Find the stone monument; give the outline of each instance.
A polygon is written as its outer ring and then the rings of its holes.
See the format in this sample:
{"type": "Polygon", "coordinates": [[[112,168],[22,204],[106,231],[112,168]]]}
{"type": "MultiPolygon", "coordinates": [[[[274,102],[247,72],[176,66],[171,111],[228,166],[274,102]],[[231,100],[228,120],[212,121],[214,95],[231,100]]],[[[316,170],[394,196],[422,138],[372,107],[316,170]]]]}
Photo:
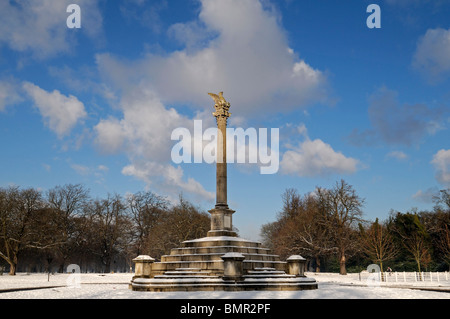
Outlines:
{"type": "Polygon", "coordinates": [[[213,114],[216,119],[218,131],[217,137],[216,180],[216,203],[215,208],[210,210],[211,218],[211,229],[207,235],[208,237],[221,236],[236,236],[236,233],[232,229],[232,215],[235,211],[229,209],[227,202],[227,178],[226,147],[226,134],[227,120],[232,113],[229,113],[230,103],[226,101],[223,95],[223,91],[218,94],[208,93],[215,100],[215,112],[213,114]]]}
{"type": "Polygon", "coordinates": [[[142,255],[133,259],[135,266],[135,273],[130,284],[131,290],[144,291],[193,291],[218,290],[231,291],[254,290],[292,290],[317,289],[317,282],[312,278],[308,278],[304,275],[306,259],[298,255],[291,256],[285,261],[281,261],[279,256],[272,254],[269,249],[262,247],[261,243],[241,238],[233,231],[232,216],[235,211],[229,209],[227,202],[226,130],[230,104],[223,96],[223,91],[218,94],[208,93],[215,101],[215,110],[213,114],[216,118],[218,130],[217,138],[216,181],[216,206],[208,212],[211,214],[211,228],[206,237],[182,242],[181,247],[172,249],[169,255],[164,255],[158,263],[150,256],[142,255]]]}

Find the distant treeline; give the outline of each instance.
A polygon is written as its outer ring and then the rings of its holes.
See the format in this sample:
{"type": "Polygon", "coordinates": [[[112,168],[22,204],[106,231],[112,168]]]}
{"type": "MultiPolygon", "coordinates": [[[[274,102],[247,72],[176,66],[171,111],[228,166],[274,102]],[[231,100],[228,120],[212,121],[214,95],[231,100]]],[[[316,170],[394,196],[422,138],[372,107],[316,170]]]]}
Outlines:
{"type": "Polygon", "coordinates": [[[177,204],[172,204],[166,199],[151,192],[141,192],[123,197],[117,194],[109,195],[105,198],[91,198],[89,191],[83,185],[70,185],[58,186],[44,193],[34,188],[22,189],[18,187],[0,188],[0,268],[14,275],[16,271],[39,272],[63,272],[69,264],[78,264],[83,272],[93,272],[130,271],[133,258],[141,254],[148,254],[157,259],[182,241],[205,236],[210,227],[209,215],[181,197],[177,204]]]}
{"type": "MultiPolygon", "coordinates": [[[[18,187],[0,188],[0,263],[0,267],[14,275],[16,271],[39,272],[63,272],[69,264],[77,264],[83,272],[121,272],[130,271],[133,258],[141,254],[146,254],[158,259],[185,240],[204,237],[210,229],[210,215],[180,196],[177,204],[172,204],[165,198],[150,192],[140,192],[123,197],[116,194],[94,199],[83,185],[56,186],[45,193],[33,188],[22,189],[18,187]]],[[[450,262],[450,189],[442,190],[434,199],[434,207],[429,211],[392,212],[385,221],[368,221],[363,218],[364,199],[360,197],[352,186],[341,180],[329,189],[318,187],[310,193],[301,196],[295,189],[287,189],[282,196],[282,209],[278,214],[276,221],[263,225],[260,231],[264,244],[283,258],[297,253],[308,259],[308,269],[316,271],[339,271],[342,275],[348,271],[362,271],[375,262],[384,272],[389,267],[395,271],[448,270],[450,262]]]]}
{"type": "Polygon", "coordinates": [[[312,192],[302,196],[294,189],[287,189],[283,195],[283,208],[274,222],[263,225],[261,233],[265,244],[283,257],[298,253],[309,260],[309,268],[318,271],[338,271],[342,274],[346,273],[348,267],[352,272],[365,270],[369,264],[378,264],[383,272],[389,268],[395,271],[441,271],[449,269],[450,261],[450,189],[442,190],[434,199],[434,208],[429,211],[418,211],[414,209],[404,213],[391,210],[389,217],[385,220],[368,221],[363,219],[364,198],[359,197],[352,186],[341,180],[332,189],[317,188],[312,192]]]}

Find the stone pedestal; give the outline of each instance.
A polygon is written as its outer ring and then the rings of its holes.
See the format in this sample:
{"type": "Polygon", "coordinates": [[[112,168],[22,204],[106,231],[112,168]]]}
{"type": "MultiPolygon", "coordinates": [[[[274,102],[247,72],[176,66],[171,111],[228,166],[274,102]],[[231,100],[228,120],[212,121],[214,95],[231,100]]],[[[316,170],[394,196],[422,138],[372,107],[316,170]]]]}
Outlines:
{"type": "Polygon", "coordinates": [[[155,259],[147,255],[139,255],[139,256],[135,258],[132,260],[135,264],[135,276],[132,278],[151,278],[152,264],[155,260],[155,259]]]}
{"type": "Polygon", "coordinates": [[[141,267],[136,267],[138,277],[132,279],[130,288],[136,291],[233,291],[262,290],[269,291],[292,290],[317,289],[317,284],[315,280],[304,276],[302,266],[304,262],[303,258],[291,257],[289,262],[281,261],[279,256],[271,253],[270,249],[262,247],[261,243],[237,237],[223,236],[216,237],[205,237],[182,242],[180,247],[172,249],[169,255],[160,256],[162,261],[151,263],[152,259],[140,257],[136,258],[141,267]]]}
{"type": "Polygon", "coordinates": [[[287,262],[281,261],[279,256],[272,254],[269,249],[262,247],[261,243],[239,238],[233,230],[232,216],[234,211],[228,208],[227,200],[226,128],[230,105],[223,97],[222,91],[218,95],[210,93],[215,102],[215,110],[213,114],[217,121],[218,134],[217,141],[216,196],[216,206],[208,212],[211,214],[211,228],[206,237],[189,240],[182,242],[180,247],[172,249],[169,255],[163,255],[160,262],[153,263],[154,259],[149,256],[139,256],[133,260],[136,264],[136,273],[130,285],[131,289],[138,291],[235,291],[258,290],[276,291],[287,290],[317,289],[317,284],[315,280],[304,276],[305,259],[300,256],[291,256],[287,262]]]}
{"type": "Polygon", "coordinates": [[[243,261],[245,258],[244,254],[234,252],[230,252],[225,254],[220,258],[224,261],[224,272],[223,279],[226,280],[241,281],[243,277],[244,274],[243,269],[243,261]]]}
{"type": "Polygon", "coordinates": [[[297,277],[306,277],[304,274],[306,262],[306,259],[299,255],[292,255],[286,259],[287,263],[287,273],[291,275],[295,275],[297,277]]]}
{"type": "Polygon", "coordinates": [[[235,211],[227,208],[229,207],[225,207],[215,206],[217,207],[208,211],[211,215],[211,229],[207,235],[208,237],[225,236],[237,236],[236,232],[232,231],[232,215],[235,211]]]}

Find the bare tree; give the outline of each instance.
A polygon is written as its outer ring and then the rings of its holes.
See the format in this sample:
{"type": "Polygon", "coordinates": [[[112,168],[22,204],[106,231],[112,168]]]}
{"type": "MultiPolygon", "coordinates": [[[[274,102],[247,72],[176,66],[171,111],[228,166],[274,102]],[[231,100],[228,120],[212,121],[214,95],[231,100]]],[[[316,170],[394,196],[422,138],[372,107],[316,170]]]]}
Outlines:
{"type": "Polygon", "coordinates": [[[3,251],[0,251],[0,255],[10,266],[10,275],[15,275],[20,253],[24,250],[30,247],[39,247],[36,232],[40,230],[33,229],[33,224],[36,212],[43,207],[41,193],[33,188],[21,190],[17,187],[11,187],[7,189],[0,189],[0,229],[1,233],[0,238],[3,243],[3,251]]]}
{"type": "Polygon", "coordinates": [[[444,190],[440,190],[440,191],[439,195],[434,197],[433,199],[436,204],[436,206],[435,210],[443,210],[450,211],[450,188],[444,190]]]}
{"type": "Polygon", "coordinates": [[[444,225],[442,229],[440,231],[438,243],[438,247],[441,251],[443,256],[442,257],[445,262],[450,266],[450,226],[448,225],[444,225]]]}
{"type": "Polygon", "coordinates": [[[133,223],[132,235],[134,238],[135,250],[129,253],[134,255],[133,257],[144,253],[149,254],[150,249],[147,239],[151,233],[159,223],[161,216],[168,208],[169,204],[165,199],[151,192],[137,192],[139,193],[129,195],[127,198],[127,203],[131,219],[133,223]]]}
{"type": "Polygon", "coordinates": [[[357,246],[358,242],[355,237],[355,233],[354,229],[358,222],[362,222],[362,207],[365,200],[358,196],[354,188],[343,180],[341,180],[331,189],[316,188],[316,193],[318,197],[320,208],[323,212],[325,226],[328,228],[328,232],[335,241],[338,251],[340,267],[340,275],[346,275],[346,261],[347,255],[354,251],[357,246]]]}
{"type": "Polygon", "coordinates": [[[391,219],[390,226],[392,230],[400,240],[403,246],[414,258],[417,264],[418,270],[421,273],[421,264],[428,259],[430,254],[429,250],[430,246],[429,239],[429,235],[426,230],[424,225],[420,221],[419,217],[417,213],[407,213],[403,214],[399,212],[391,219]]]}
{"type": "Polygon", "coordinates": [[[61,243],[57,248],[62,261],[60,267],[59,271],[63,272],[65,265],[67,259],[72,255],[74,250],[80,245],[79,238],[81,235],[79,227],[77,227],[77,217],[81,216],[89,199],[89,191],[79,184],[76,185],[70,184],[62,186],[58,186],[52,189],[47,192],[47,201],[50,208],[54,210],[55,221],[58,225],[59,230],[58,234],[61,243]]]}
{"type": "Polygon", "coordinates": [[[120,195],[108,195],[106,199],[98,199],[90,203],[89,209],[89,221],[91,225],[89,232],[90,236],[89,237],[90,245],[88,246],[92,253],[98,256],[102,263],[104,272],[110,272],[113,259],[122,246],[121,241],[126,234],[127,230],[131,225],[125,217],[125,206],[120,195]]]}
{"type": "Polygon", "coordinates": [[[360,228],[361,242],[361,246],[363,250],[369,257],[374,262],[380,265],[381,272],[383,272],[383,262],[390,260],[396,257],[398,251],[394,242],[391,234],[387,229],[386,225],[380,224],[377,217],[375,222],[370,225],[368,229],[364,229],[361,224],[360,228]]]}
{"type": "Polygon", "coordinates": [[[157,225],[150,233],[147,239],[148,241],[148,246],[151,247],[151,251],[152,257],[159,258],[161,255],[169,253],[170,249],[179,245],[183,241],[200,237],[204,237],[210,229],[210,219],[209,214],[205,213],[180,196],[179,203],[171,207],[165,212],[161,214],[157,225]]]}
{"type": "Polygon", "coordinates": [[[324,227],[323,218],[319,209],[317,197],[313,194],[299,195],[296,189],[287,189],[282,195],[283,205],[283,209],[278,215],[278,221],[264,225],[261,230],[261,234],[266,244],[274,250],[279,255],[284,258],[292,254],[300,254],[309,259],[314,259],[316,263],[316,271],[320,271],[321,263],[322,258],[336,251],[336,249],[328,233],[328,229],[324,227]]]}

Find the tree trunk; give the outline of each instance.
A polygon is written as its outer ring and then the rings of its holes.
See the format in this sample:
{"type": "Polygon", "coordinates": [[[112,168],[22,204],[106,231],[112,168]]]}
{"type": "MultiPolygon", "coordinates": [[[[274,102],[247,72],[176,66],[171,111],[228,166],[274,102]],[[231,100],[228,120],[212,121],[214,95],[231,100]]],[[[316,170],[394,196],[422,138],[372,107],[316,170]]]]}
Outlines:
{"type": "Polygon", "coordinates": [[[421,273],[421,264],[419,259],[416,259],[416,261],[418,268],[418,272],[421,273]]]}
{"type": "Polygon", "coordinates": [[[16,275],[16,264],[12,263],[13,262],[8,262],[10,266],[10,268],[9,275],[14,276],[16,275]]]}
{"type": "Polygon", "coordinates": [[[346,269],[346,260],[345,253],[343,252],[341,252],[340,257],[340,275],[345,275],[347,274],[346,269]]]}
{"type": "Polygon", "coordinates": [[[318,256],[315,257],[316,263],[316,272],[318,273],[320,272],[320,268],[321,264],[320,261],[320,257],[318,256]]]}
{"type": "Polygon", "coordinates": [[[110,273],[111,269],[111,263],[112,259],[110,255],[109,254],[105,256],[104,256],[103,260],[104,266],[104,273],[110,273]]]}

